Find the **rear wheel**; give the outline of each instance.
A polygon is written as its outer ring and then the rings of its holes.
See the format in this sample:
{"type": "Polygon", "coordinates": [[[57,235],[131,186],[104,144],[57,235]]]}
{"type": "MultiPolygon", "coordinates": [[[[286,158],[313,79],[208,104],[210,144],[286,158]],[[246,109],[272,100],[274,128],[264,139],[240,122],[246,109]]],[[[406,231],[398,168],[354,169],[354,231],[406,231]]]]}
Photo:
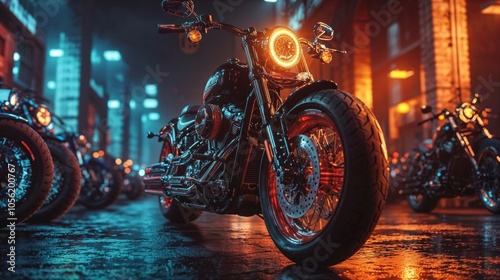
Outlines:
{"type": "Polygon", "coordinates": [[[124,190],[123,190],[126,196],[129,200],[136,200],[143,196],[144,192],[144,185],[139,175],[129,175],[131,176],[126,176],[126,178],[124,178],[124,182],[123,184],[124,190]]]}
{"type": "Polygon", "coordinates": [[[295,173],[299,175],[288,185],[281,183],[275,175],[266,157],[262,160],[262,170],[266,170],[260,181],[261,201],[265,223],[272,239],[281,252],[290,259],[310,268],[328,266],[342,262],[358,251],[368,238],[375,227],[385,203],[388,187],[388,160],[382,131],[371,111],[360,101],[349,94],[335,90],[325,90],[310,96],[295,106],[289,113],[288,137],[292,156],[295,160],[295,173]]]}
{"type": "Polygon", "coordinates": [[[479,146],[478,161],[479,169],[481,173],[481,178],[479,181],[479,188],[478,192],[480,199],[485,207],[493,214],[500,214],[500,140],[496,139],[488,139],[482,141],[479,146]]]}
{"type": "Polygon", "coordinates": [[[27,219],[37,211],[43,204],[49,193],[51,187],[53,176],[53,165],[49,149],[39,134],[27,125],[19,121],[4,119],[0,119],[0,228],[8,225],[11,221],[7,221],[8,218],[16,218],[13,222],[19,223],[27,219]],[[15,197],[11,197],[14,193],[15,197]]]}
{"type": "Polygon", "coordinates": [[[48,222],[60,217],[70,210],[77,200],[81,187],[81,173],[78,161],[75,155],[61,143],[56,141],[48,140],[46,142],[52,157],[54,165],[54,178],[50,192],[44,204],[29,220],[33,222],[48,222]]]}
{"type": "MultiPolygon", "coordinates": [[[[425,193],[425,189],[421,185],[418,189],[418,192],[407,196],[407,200],[411,209],[415,212],[420,213],[428,213],[432,211],[438,205],[440,198],[438,197],[431,197],[425,193]]],[[[420,155],[424,152],[417,150],[409,154],[409,157],[406,159],[408,172],[406,177],[408,181],[412,183],[419,182],[422,184],[421,180],[424,168],[426,168],[424,162],[420,159],[420,155]]]]}
{"type": "Polygon", "coordinates": [[[413,195],[409,195],[407,198],[409,204],[413,211],[419,213],[428,213],[430,212],[436,207],[439,202],[440,198],[432,197],[429,196],[425,194],[417,194],[413,195]]]}

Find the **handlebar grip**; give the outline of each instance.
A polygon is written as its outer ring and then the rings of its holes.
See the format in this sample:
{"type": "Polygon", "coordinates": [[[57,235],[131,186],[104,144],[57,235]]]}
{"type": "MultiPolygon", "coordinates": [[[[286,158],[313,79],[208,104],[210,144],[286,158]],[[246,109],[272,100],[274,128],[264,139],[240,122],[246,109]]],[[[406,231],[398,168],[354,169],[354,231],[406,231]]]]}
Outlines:
{"type": "Polygon", "coordinates": [[[179,33],[183,33],[185,32],[184,28],[179,25],[173,24],[159,24],[158,26],[158,30],[159,34],[168,34],[179,33]]]}

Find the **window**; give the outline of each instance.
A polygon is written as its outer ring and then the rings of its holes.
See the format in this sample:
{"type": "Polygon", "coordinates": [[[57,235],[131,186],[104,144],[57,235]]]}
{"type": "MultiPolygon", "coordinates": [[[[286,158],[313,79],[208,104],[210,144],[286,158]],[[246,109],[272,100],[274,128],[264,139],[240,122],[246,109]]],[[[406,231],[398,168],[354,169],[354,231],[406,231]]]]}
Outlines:
{"type": "Polygon", "coordinates": [[[26,87],[31,87],[33,82],[33,70],[34,64],[33,66],[34,56],[34,49],[32,45],[28,43],[19,43],[17,52],[20,54],[20,59],[14,63],[14,66],[12,70],[15,82],[20,84],[26,87]]]}
{"type": "Polygon", "coordinates": [[[387,29],[388,49],[389,58],[391,58],[397,55],[400,51],[400,30],[399,25],[397,22],[393,22],[387,29]]]}

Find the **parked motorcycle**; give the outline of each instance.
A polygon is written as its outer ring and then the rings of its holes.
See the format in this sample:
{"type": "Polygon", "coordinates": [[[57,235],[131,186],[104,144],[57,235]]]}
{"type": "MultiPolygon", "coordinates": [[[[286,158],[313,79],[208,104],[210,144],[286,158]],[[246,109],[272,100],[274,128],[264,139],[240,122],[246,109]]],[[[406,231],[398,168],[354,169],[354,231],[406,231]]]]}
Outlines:
{"type": "MultiPolygon", "coordinates": [[[[108,163],[98,152],[91,156],[89,152],[91,145],[85,136],[81,134],[70,132],[66,130],[56,136],[64,141],[71,152],[77,157],[81,172],[81,190],[78,202],[89,209],[102,209],[107,207],[115,202],[119,196],[121,192],[123,182],[123,178],[119,170],[116,170],[113,165],[108,163]]],[[[64,121],[59,117],[54,115],[60,126],[64,127],[64,121]]]]}
{"type": "MultiPolygon", "coordinates": [[[[19,223],[31,217],[44,203],[49,194],[53,178],[53,172],[54,168],[48,147],[38,133],[29,126],[27,120],[15,115],[0,112],[0,228],[7,226],[13,223],[19,223]]],[[[3,111],[4,107],[17,102],[16,96],[11,94],[10,90],[0,89],[0,111],[3,111]]]]}
{"type": "Polygon", "coordinates": [[[446,109],[439,113],[433,113],[431,106],[422,106],[421,112],[425,114],[432,113],[431,117],[419,122],[418,126],[430,121],[445,120],[443,124],[439,126],[432,140],[425,141],[417,148],[406,154],[401,170],[402,177],[400,193],[406,196],[411,208],[416,212],[430,212],[436,207],[440,199],[445,197],[470,196],[476,192],[484,205],[491,213],[500,214],[500,140],[494,138],[487,129],[483,117],[488,110],[480,108],[480,98],[477,93],[471,102],[459,102],[454,111],[446,109]]]}
{"type": "Polygon", "coordinates": [[[46,100],[36,97],[30,92],[26,91],[22,92],[11,88],[12,96],[15,96],[16,102],[4,107],[4,111],[20,116],[27,119],[30,126],[41,135],[49,149],[53,160],[54,169],[52,185],[49,195],[44,204],[30,219],[30,221],[39,222],[46,222],[51,221],[60,217],[70,210],[78,198],[81,186],[81,174],[77,159],[73,153],[67,148],[64,140],[54,136],[52,132],[53,126],[53,113],[41,102],[47,102],[46,100]]]}
{"type": "Polygon", "coordinates": [[[213,30],[224,30],[242,38],[242,45],[248,62],[231,59],[219,67],[209,79],[204,90],[202,106],[188,106],[158,134],[150,133],[149,138],[157,137],[163,144],[161,161],[146,168],[144,180],[146,192],[158,194],[162,212],[167,219],[173,222],[192,222],[204,211],[222,214],[235,214],[243,216],[262,215],[272,240],[285,256],[298,263],[315,257],[319,267],[332,265],[343,261],[360,249],[375,227],[386,199],[388,184],[388,163],[383,134],[377,120],[368,107],[353,95],[339,90],[333,81],[315,81],[309,71],[301,47],[306,47],[310,56],[328,64],[332,60],[332,54],[340,51],[328,48],[320,41],[333,39],[333,28],[323,23],[318,23],[313,30],[316,37],[313,42],[300,38],[291,30],[285,27],[276,27],[260,31],[253,28],[243,29],[224,23],[214,21],[210,15],[196,15],[193,1],[163,1],[162,6],[167,13],[186,17],[194,15],[195,20],[179,25],[171,24],[159,25],[159,33],[186,33],[189,40],[194,43],[200,42],[203,34],[213,30]],[[283,102],[280,97],[281,89],[297,89],[283,102]],[[327,243],[336,248],[324,248],[327,243]]]}

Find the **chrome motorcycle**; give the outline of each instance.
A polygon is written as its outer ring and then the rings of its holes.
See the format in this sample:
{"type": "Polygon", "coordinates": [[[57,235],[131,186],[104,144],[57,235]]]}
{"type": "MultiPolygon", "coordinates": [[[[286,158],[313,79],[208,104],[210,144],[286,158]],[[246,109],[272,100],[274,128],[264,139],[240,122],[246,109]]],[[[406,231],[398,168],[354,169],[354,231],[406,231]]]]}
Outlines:
{"type": "Polygon", "coordinates": [[[399,193],[406,196],[411,208],[416,212],[430,212],[436,207],[440,199],[445,197],[470,196],[477,193],[484,206],[492,213],[500,214],[500,140],[493,137],[486,127],[486,123],[483,119],[489,109],[480,109],[480,96],[476,93],[471,102],[459,102],[454,111],[446,109],[439,113],[433,113],[431,107],[424,105],[421,110],[424,114],[432,113],[431,117],[419,122],[418,126],[430,121],[444,120],[443,124],[439,126],[432,139],[425,141],[417,148],[406,154],[399,169],[400,183],[399,193]]]}
{"type": "Polygon", "coordinates": [[[41,103],[47,103],[48,101],[42,98],[34,96],[34,93],[27,90],[21,91],[11,88],[12,96],[15,96],[16,102],[4,107],[4,111],[20,116],[27,119],[29,125],[37,132],[41,135],[49,149],[53,160],[54,168],[52,186],[49,195],[44,204],[29,220],[33,222],[48,222],[56,219],[62,216],[70,210],[75,203],[80,192],[81,184],[81,174],[77,159],[73,153],[68,148],[64,140],[52,134],[54,126],[53,119],[54,115],[47,106],[41,103]]]}
{"type": "Polygon", "coordinates": [[[38,133],[30,127],[27,120],[15,115],[3,113],[5,107],[17,102],[17,96],[12,94],[11,89],[0,89],[0,227],[8,226],[19,223],[31,217],[44,203],[49,194],[52,184],[54,168],[48,147],[38,133]]]}
{"type": "Polygon", "coordinates": [[[340,51],[328,48],[320,41],[333,39],[333,28],[323,23],[318,23],[314,29],[316,37],[313,42],[300,38],[287,27],[276,27],[259,31],[254,28],[243,29],[224,23],[214,21],[210,15],[196,15],[192,1],[163,1],[162,6],[167,13],[185,17],[194,15],[195,19],[180,25],[168,24],[159,26],[159,33],[185,33],[192,43],[200,42],[203,34],[213,30],[224,30],[242,38],[242,46],[246,55],[246,64],[234,58],[221,65],[208,80],[203,95],[203,106],[186,106],[178,118],[174,119],[157,134],[149,133],[150,138],[156,137],[163,142],[160,162],[146,168],[144,179],[146,192],[158,194],[162,214],[172,222],[190,222],[199,217],[202,211],[224,214],[235,214],[243,216],[262,215],[272,240],[285,256],[298,263],[313,257],[318,266],[328,266],[342,262],[358,251],[372,233],[385,203],[388,185],[388,162],[383,133],[374,115],[358,98],[337,88],[336,83],[329,81],[315,81],[308,69],[302,49],[306,48],[309,55],[328,64],[332,59],[332,54],[340,51]],[[279,97],[283,89],[295,89],[285,101],[279,97]]]}

